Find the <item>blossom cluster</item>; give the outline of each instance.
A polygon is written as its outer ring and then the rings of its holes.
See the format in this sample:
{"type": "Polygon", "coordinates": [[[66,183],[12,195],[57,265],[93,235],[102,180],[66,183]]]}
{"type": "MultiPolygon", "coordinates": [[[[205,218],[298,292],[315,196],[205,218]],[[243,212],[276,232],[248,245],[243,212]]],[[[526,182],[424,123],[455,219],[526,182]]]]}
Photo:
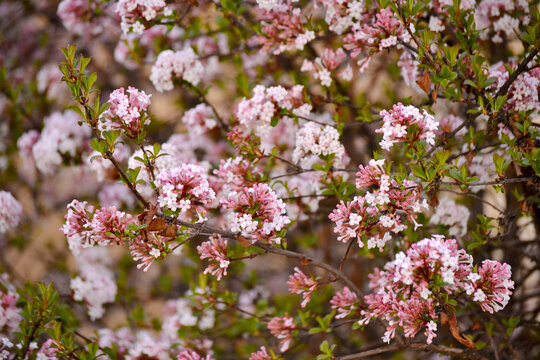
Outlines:
{"type": "MultiPolygon", "coordinates": [[[[510,110],[517,111],[528,111],[532,110],[535,116],[540,113],[540,102],[538,93],[538,89],[540,86],[540,68],[534,68],[527,72],[521,73],[510,86],[507,93],[508,98],[505,107],[510,110]]],[[[503,62],[498,62],[490,67],[489,71],[490,77],[496,78],[496,82],[491,86],[497,92],[509,78],[510,75],[503,62]]]]}
{"type": "Polygon", "coordinates": [[[374,317],[386,320],[388,324],[383,340],[389,342],[395,335],[397,329],[402,328],[406,337],[413,337],[424,327],[428,344],[436,335],[438,317],[436,308],[447,304],[441,303],[442,294],[457,295],[461,292],[466,293],[486,311],[492,313],[505,307],[508,302],[514,286],[509,265],[486,259],[477,271],[473,270],[473,258],[462,249],[458,249],[457,242],[453,239],[446,239],[440,235],[435,235],[431,238],[424,239],[414,244],[405,252],[398,253],[393,261],[386,264],[383,270],[376,269],[370,277],[370,287],[374,292],[364,297],[367,308],[361,311],[363,318],[359,323],[366,324],[374,317]]]}
{"type": "Polygon", "coordinates": [[[449,227],[449,235],[452,237],[462,238],[467,232],[467,223],[469,219],[470,212],[466,206],[457,204],[452,200],[448,198],[442,198],[436,208],[435,212],[430,219],[430,223],[435,224],[441,224],[449,227]]]}
{"type": "Polygon", "coordinates": [[[301,71],[312,72],[315,79],[319,79],[323,86],[329,87],[332,82],[332,77],[333,73],[346,81],[351,81],[353,74],[351,66],[349,65],[340,70],[338,69],[343,66],[348,55],[341,48],[335,51],[331,49],[325,49],[323,52],[322,57],[318,57],[313,61],[305,59],[301,68],[301,71]]]}
{"type": "Polygon", "coordinates": [[[165,16],[171,15],[172,10],[168,8],[165,0],[119,0],[116,7],[116,12],[121,18],[121,27],[124,33],[128,33],[130,30],[140,35],[146,27],[138,20],[143,19],[147,21],[151,21],[155,19],[160,12],[165,16]]]}
{"type": "Polygon", "coordinates": [[[200,255],[201,260],[207,259],[211,261],[211,263],[204,271],[205,274],[209,273],[217,277],[217,281],[221,280],[222,276],[227,274],[227,269],[230,263],[229,257],[227,255],[228,240],[224,239],[219,234],[215,234],[210,237],[208,241],[203,242],[201,245],[197,246],[197,250],[200,255]]]}
{"type": "Polygon", "coordinates": [[[493,43],[503,43],[503,34],[506,38],[515,36],[515,34],[520,32],[519,28],[521,24],[526,25],[530,22],[530,17],[529,2],[522,0],[482,0],[478,5],[474,14],[475,21],[477,29],[481,29],[480,37],[485,40],[490,38],[493,43]]]}
{"type": "Polygon", "coordinates": [[[300,307],[304,308],[310,300],[312,293],[318,289],[318,283],[312,278],[307,277],[298,267],[294,268],[295,273],[289,276],[289,281],[288,279],[287,284],[291,293],[299,294],[303,296],[303,300],[300,307]]]}
{"type": "Polygon", "coordinates": [[[388,150],[396,143],[402,142],[424,140],[431,145],[435,145],[435,132],[438,128],[438,124],[433,117],[425,110],[421,113],[419,109],[411,105],[406,106],[401,103],[396,103],[390,111],[384,110],[380,112],[383,122],[383,126],[375,131],[383,134],[383,138],[380,144],[383,149],[388,150]],[[407,137],[409,128],[414,125],[418,128],[413,139],[407,137]]]}
{"type": "Polygon", "coordinates": [[[75,278],[71,280],[70,286],[74,293],[73,298],[77,301],[84,301],[88,308],[88,315],[93,320],[100,318],[105,314],[104,304],[114,302],[117,290],[117,286],[114,278],[114,274],[110,266],[110,260],[105,249],[99,248],[89,248],[80,250],[76,257],[79,270],[79,275],[75,278]]]}
{"type": "Polygon", "coordinates": [[[77,255],[81,248],[91,247],[95,244],[102,246],[108,245],[113,242],[122,244],[128,225],[136,221],[130,215],[120,211],[114,206],[106,208],[97,209],[85,201],[81,202],[75,199],[67,206],[68,212],[65,216],[66,221],[64,225],[60,230],[67,237],[70,250],[77,255]]]}
{"type": "Polygon", "coordinates": [[[342,34],[357,22],[363,20],[365,2],[362,0],[321,0],[321,2],[325,8],[325,22],[329,25],[329,29],[339,34],[342,34]]]}
{"type": "Polygon", "coordinates": [[[143,131],[143,126],[149,124],[150,120],[146,113],[147,109],[150,104],[150,96],[139,90],[130,86],[125,94],[124,88],[115,89],[110,95],[109,100],[110,106],[100,117],[99,127],[101,131],[105,131],[118,130],[122,129],[128,137],[135,138],[143,131]]]}
{"type": "Polygon", "coordinates": [[[297,85],[288,90],[281,86],[265,87],[261,85],[257,85],[253,90],[253,96],[248,99],[244,98],[238,105],[236,112],[236,117],[240,124],[249,130],[253,130],[257,136],[263,136],[267,135],[271,128],[272,119],[281,117],[280,110],[287,110],[299,116],[308,116],[311,110],[311,105],[305,103],[303,96],[303,86],[297,85]]]}
{"type": "Polygon", "coordinates": [[[211,107],[205,104],[200,104],[195,107],[185,112],[182,118],[182,122],[185,124],[188,129],[194,133],[194,135],[199,135],[213,129],[217,126],[217,122],[215,116],[211,107]]]}
{"type": "Polygon", "coordinates": [[[0,191],[0,234],[4,233],[13,228],[17,226],[20,221],[20,218],[22,214],[22,207],[20,203],[16,200],[10,192],[4,191],[0,191]]]}
{"type": "Polygon", "coordinates": [[[323,128],[320,125],[310,122],[304,125],[298,132],[296,135],[296,146],[292,155],[293,162],[297,163],[299,162],[304,166],[311,162],[307,154],[312,154],[319,157],[326,156],[333,156],[333,164],[336,166],[341,163],[345,155],[345,150],[343,145],[339,139],[339,134],[336,128],[328,125],[323,128]]]}
{"type": "Polygon", "coordinates": [[[362,71],[367,67],[373,53],[379,52],[397,45],[399,39],[407,44],[411,38],[390,9],[381,9],[374,17],[371,23],[361,24],[356,22],[352,28],[352,32],[347,35],[344,39],[344,49],[351,51],[351,58],[359,58],[358,63],[362,71]],[[369,53],[368,57],[361,57],[361,54],[366,51],[369,53]]]}
{"type": "Polygon", "coordinates": [[[218,168],[213,171],[217,179],[215,180],[221,185],[223,192],[234,191],[239,191],[254,184],[256,179],[262,176],[262,170],[249,160],[241,156],[236,156],[238,157],[223,159],[221,160],[218,168]]]}
{"type": "Polygon", "coordinates": [[[391,233],[398,233],[408,228],[402,221],[400,212],[406,214],[409,221],[415,224],[415,228],[420,225],[415,222],[416,214],[423,208],[428,208],[426,200],[420,201],[420,192],[416,183],[408,180],[398,181],[389,177],[383,167],[385,160],[370,160],[368,166],[359,166],[360,170],[357,174],[356,188],[363,188],[374,184],[379,188],[372,192],[367,191],[364,196],[357,196],[351,201],[341,201],[328,217],[335,223],[334,232],[339,234],[338,240],[345,242],[352,238],[356,238],[360,247],[365,246],[361,239],[367,239],[367,245],[369,249],[377,247],[382,251],[383,247],[391,238],[391,233]]]}
{"type": "Polygon", "coordinates": [[[278,233],[285,228],[286,225],[290,223],[290,219],[285,215],[286,211],[286,207],[284,203],[268,185],[263,183],[257,183],[250,187],[242,190],[229,193],[227,198],[220,200],[223,208],[233,210],[229,215],[230,230],[243,236],[251,238],[250,240],[254,242],[260,240],[274,242],[278,244],[282,241],[278,233]]]}
{"type": "Polygon", "coordinates": [[[280,351],[284,352],[288,349],[293,338],[293,332],[297,328],[293,318],[286,314],[282,317],[273,317],[268,324],[268,328],[273,336],[274,336],[280,340],[280,351]]]}
{"type": "Polygon", "coordinates": [[[201,166],[190,164],[182,164],[181,166],[160,172],[156,177],[155,183],[158,188],[158,202],[160,207],[169,209],[174,212],[186,213],[190,210],[195,211],[199,221],[203,221],[207,211],[206,206],[215,200],[215,192],[209,185],[205,171],[201,166]]]}
{"type": "Polygon", "coordinates": [[[262,22],[261,32],[264,34],[257,37],[257,41],[262,47],[262,51],[276,55],[280,54],[285,51],[301,50],[311,41],[315,39],[315,32],[304,28],[302,21],[302,10],[299,8],[294,8],[291,0],[286,0],[270,9],[260,8],[257,9],[257,19],[262,22]]]}
{"type": "Polygon", "coordinates": [[[352,292],[346,285],[341,293],[338,292],[330,301],[331,307],[332,309],[337,311],[338,313],[335,317],[338,319],[344,318],[349,315],[358,311],[359,307],[359,300],[357,295],[353,292],[352,292]]]}
{"type": "Polygon", "coordinates": [[[90,135],[90,130],[88,127],[79,125],[80,117],[73,111],[70,110],[63,113],[55,112],[44,119],[44,126],[37,140],[32,146],[32,153],[36,166],[41,173],[48,175],[52,175],[58,166],[62,164],[64,160],[73,160],[82,152],[88,148],[88,139],[90,135]]]}
{"type": "Polygon", "coordinates": [[[203,76],[204,70],[203,66],[191,46],[179,51],[165,50],[160,53],[151,71],[150,79],[157,91],[161,92],[173,90],[173,81],[177,78],[185,81],[194,85],[198,85],[203,76]]]}
{"type": "Polygon", "coordinates": [[[0,338],[10,335],[18,330],[20,321],[22,320],[21,311],[16,305],[19,297],[14,286],[9,281],[7,274],[1,274],[0,277],[0,338]]]}

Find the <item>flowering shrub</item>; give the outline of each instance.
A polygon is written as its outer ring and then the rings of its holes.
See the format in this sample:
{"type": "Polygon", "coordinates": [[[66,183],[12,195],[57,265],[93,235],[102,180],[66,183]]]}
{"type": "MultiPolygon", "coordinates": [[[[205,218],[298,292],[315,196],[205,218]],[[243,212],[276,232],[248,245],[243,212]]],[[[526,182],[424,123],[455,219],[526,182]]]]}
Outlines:
{"type": "Polygon", "coordinates": [[[392,0],[281,0],[231,1],[181,0],[41,1],[1,2],[0,131],[0,359],[206,360],[232,358],[256,360],[396,358],[533,359],[540,353],[539,337],[540,155],[540,13],[537,0],[392,0]]]}

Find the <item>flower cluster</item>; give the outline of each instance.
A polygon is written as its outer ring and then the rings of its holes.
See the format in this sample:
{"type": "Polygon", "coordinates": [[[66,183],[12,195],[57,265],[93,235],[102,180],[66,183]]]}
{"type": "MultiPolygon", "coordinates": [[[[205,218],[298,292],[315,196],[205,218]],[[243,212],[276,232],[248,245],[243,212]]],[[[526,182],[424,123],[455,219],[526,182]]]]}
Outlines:
{"type": "Polygon", "coordinates": [[[438,128],[438,124],[430,114],[425,110],[421,113],[419,109],[411,105],[405,106],[401,103],[396,103],[390,111],[384,110],[380,112],[383,122],[383,126],[375,131],[383,134],[383,138],[380,144],[383,149],[388,150],[392,147],[394,143],[403,142],[411,140],[412,142],[420,140],[425,140],[428,144],[435,145],[435,132],[438,128]],[[408,130],[412,125],[416,125],[417,131],[412,139],[408,138],[408,130]]]}
{"type": "Polygon", "coordinates": [[[213,262],[204,270],[204,274],[209,273],[217,277],[217,281],[221,280],[222,276],[227,274],[227,269],[230,263],[229,258],[227,255],[228,240],[224,239],[218,234],[214,234],[209,239],[209,241],[203,242],[201,245],[197,246],[197,250],[200,255],[200,260],[208,259],[213,262]]]}
{"type": "Polygon", "coordinates": [[[130,241],[129,246],[130,254],[135,262],[140,262],[137,266],[138,270],[142,268],[143,272],[146,272],[156,259],[161,258],[162,254],[166,254],[168,251],[167,241],[170,241],[170,238],[166,238],[154,232],[147,232],[146,235],[141,235],[137,236],[130,241]]]}
{"type": "Polygon", "coordinates": [[[314,31],[305,29],[302,23],[302,10],[299,8],[293,8],[291,0],[286,0],[268,10],[259,8],[257,11],[257,19],[262,22],[261,30],[264,35],[258,36],[257,41],[262,47],[262,51],[276,55],[280,54],[285,51],[302,50],[306,44],[315,39],[315,35],[314,31]]]}
{"type": "Polygon", "coordinates": [[[469,219],[470,213],[467,207],[457,204],[452,200],[448,198],[444,198],[440,200],[435,212],[430,219],[430,223],[435,224],[442,224],[449,227],[449,235],[452,237],[462,238],[467,232],[467,223],[469,219]]]}
{"type": "Polygon", "coordinates": [[[109,261],[105,249],[97,248],[84,249],[76,256],[79,269],[79,274],[76,278],[72,279],[70,285],[73,292],[73,298],[77,301],[84,301],[88,308],[88,316],[93,320],[103,317],[104,312],[104,304],[114,302],[116,296],[117,288],[113,273],[109,266],[109,261]]]}
{"type": "Polygon", "coordinates": [[[150,104],[150,96],[139,90],[130,86],[127,91],[127,95],[124,91],[124,88],[117,89],[112,92],[109,97],[110,107],[101,115],[100,120],[99,127],[101,131],[105,131],[118,130],[123,129],[127,137],[136,138],[143,130],[143,125],[147,125],[151,122],[145,112],[150,104]]]}
{"type": "Polygon", "coordinates": [[[495,43],[503,43],[503,34],[507,37],[511,37],[520,32],[519,28],[521,24],[526,25],[530,22],[530,13],[528,1],[502,0],[482,0],[478,5],[474,14],[475,21],[477,29],[481,29],[480,38],[486,40],[491,37],[491,41],[495,43]]]}
{"type": "Polygon", "coordinates": [[[211,360],[211,356],[209,354],[205,357],[201,356],[200,354],[195,351],[191,349],[187,349],[189,350],[185,350],[179,354],[178,353],[177,359],[180,360],[211,360]]]}
{"type": "Polygon", "coordinates": [[[57,13],[58,16],[61,20],[63,25],[68,31],[81,36],[87,36],[90,34],[94,35],[98,34],[102,31],[102,27],[99,21],[93,20],[94,14],[98,11],[99,7],[96,2],[90,2],[86,0],[63,0],[58,4],[57,13]]]}
{"type": "Polygon", "coordinates": [[[0,234],[6,232],[12,228],[16,227],[20,221],[20,218],[22,214],[22,207],[20,203],[14,198],[12,194],[6,191],[0,191],[0,234]]]}
{"type": "Polygon", "coordinates": [[[258,351],[257,351],[251,354],[249,359],[247,360],[273,360],[273,357],[269,354],[268,353],[266,347],[262,346],[261,347],[258,351]]]}
{"type": "Polygon", "coordinates": [[[130,30],[141,35],[145,27],[139,20],[143,19],[146,21],[152,21],[158,16],[159,11],[165,16],[171,15],[172,10],[167,7],[165,0],[119,0],[116,8],[116,12],[121,18],[121,27],[124,33],[128,33],[130,30]]]}
{"type": "Polygon", "coordinates": [[[386,264],[383,270],[375,269],[374,274],[370,275],[370,287],[374,292],[365,297],[367,309],[360,311],[364,317],[359,323],[365,324],[375,317],[386,320],[388,324],[383,340],[389,342],[398,328],[402,328],[406,337],[414,337],[422,328],[426,328],[427,343],[431,343],[436,334],[438,317],[436,307],[449,305],[441,302],[442,294],[453,295],[464,292],[473,297],[473,301],[479,303],[484,311],[500,311],[508,302],[514,285],[510,278],[511,274],[509,265],[486,259],[478,272],[474,271],[472,257],[458,247],[455,239],[446,239],[440,235],[435,235],[414,244],[405,252],[398,253],[393,261],[386,264]]]}
{"type": "Polygon", "coordinates": [[[280,351],[284,352],[288,349],[293,338],[293,333],[296,329],[296,325],[293,318],[286,314],[282,317],[273,317],[268,324],[268,328],[273,336],[277,337],[280,341],[280,351]]]}
{"type": "Polygon", "coordinates": [[[63,113],[56,112],[45,118],[44,121],[45,126],[41,132],[39,139],[33,144],[32,151],[36,166],[43,174],[52,175],[57,167],[63,163],[63,160],[72,160],[84,150],[86,149],[90,131],[88,127],[79,125],[80,117],[73,111],[67,111],[63,113]]]}
{"type": "Polygon", "coordinates": [[[365,246],[361,240],[367,238],[367,245],[369,249],[377,247],[382,251],[383,247],[391,238],[391,233],[399,233],[408,227],[402,221],[400,213],[406,214],[409,221],[414,222],[415,228],[420,225],[415,222],[416,215],[423,207],[428,208],[427,201],[420,201],[420,192],[416,183],[408,180],[398,181],[389,177],[383,168],[384,160],[371,160],[368,166],[359,166],[360,170],[357,174],[356,184],[358,188],[374,185],[379,187],[373,192],[366,192],[364,196],[356,196],[352,201],[340,202],[329,217],[335,224],[334,232],[339,234],[338,240],[345,242],[352,238],[356,238],[360,247],[365,246]]]}
{"type": "Polygon", "coordinates": [[[75,255],[83,248],[92,246],[96,244],[103,246],[109,245],[111,242],[122,243],[128,226],[135,221],[130,215],[117,210],[114,206],[106,208],[97,209],[93,206],[77,200],[73,200],[67,207],[69,212],[65,215],[66,222],[60,230],[68,239],[69,248],[75,255]]]}
{"type": "Polygon", "coordinates": [[[291,220],[284,214],[286,213],[285,204],[267,184],[257,183],[251,187],[238,191],[231,192],[226,199],[221,199],[222,206],[226,209],[231,209],[232,213],[229,215],[230,227],[231,231],[238,233],[245,237],[250,237],[253,242],[260,240],[275,242],[279,244],[281,241],[280,233],[291,220]]]}
{"type": "Polygon", "coordinates": [[[310,72],[314,73],[314,78],[320,80],[322,85],[328,87],[331,85],[333,72],[344,80],[349,81],[351,80],[353,75],[352,68],[348,65],[342,69],[336,72],[333,70],[339,69],[344,63],[347,57],[346,53],[341,48],[336,51],[330,49],[326,49],[323,51],[322,58],[317,57],[314,62],[306,59],[305,59],[300,71],[310,72]]]}
{"type": "Polygon", "coordinates": [[[306,156],[310,153],[319,157],[328,156],[332,156],[334,165],[340,164],[344,157],[345,151],[343,144],[339,141],[339,134],[336,128],[327,125],[323,128],[317,124],[310,122],[304,125],[298,132],[296,136],[296,146],[292,155],[292,158],[295,163],[300,162],[304,167],[311,160],[306,156]]]}
{"type": "Polygon", "coordinates": [[[381,9],[376,15],[371,24],[367,23],[362,25],[355,23],[352,28],[352,32],[347,35],[344,39],[344,49],[351,51],[351,57],[355,58],[359,58],[363,52],[367,51],[369,53],[368,57],[359,59],[358,64],[363,71],[366,68],[373,54],[397,45],[399,39],[406,43],[409,42],[410,37],[394,14],[390,9],[381,9]]]}
{"type": "Polygon", "coordinates": [[[321,0],[321,2],[325,8],[326,12],[325,17],[325,22],[329,25],[329,29],[339,34],[343,33],[352,26],[354,23],[363,19],[364,8],[365,4],[363,0],[321,0]]]}
{"type": "MultiPolygon", "coordinates": [[[[527,111],[532,110],[534,114],[533,116],[540,113],[540,104],[538,92],[538,88],[540,87],[540,69],[536,68],[520,74],[510,86],[507,93],[508,98],[505,107],[510,110],[517,111],[527,111]]],[[[498,91],[509,78],[509,73],[503,62],[498,62],[490,67],[489,71],[490,77],[496,78],[496,82],[492,85],[493,90],[498,91]]]]}
{"type": "Polygon", "coordinates": [[[195,107],[185,112],[182,118],[182,122],[187,126],[185,127],[191,130],[195,135],[199,135],[213,129],[217,126],[217,122],[213,111],[211,107],[205,104],[200,104],[195,107]]]}
{"type": "Polygon", "coordinates": [[[294,268],[295,273],[289,276],[289,281],[288,279],[287,284],[291,293],[299,294],[303,296],[303,300],[300,307],[304,308],[310,300],[312,293],[317,290],[318,284],[313,278],[309,278],[297,267],[294,268]]]}
{"type": "Polygon", "coordinates": [[[168,170],[164,170],[157,175],[155,183],[159,190],[158,202],[160,207],[165,208],[175,212],[185,213],[190,210],[194,210],[198,217],[198,221],[204,221],[204,217],[207,212],[206,206],[215,200],[215,193],[208,183],[207,176],[204,169],[200,166],[192,164],[182,164],[181,166],[168,170]]]}
{"type": "Polygon", "coordinates": [[[152,68],[150,79],[158,92],[168,91],[173,89],[173,82],[176,77],[194,85],[198,85],[204,73],[204,68],[192,48],[188,47],[180,51],[166,50],[161,52],[152,68]]]}
{"type": "Polygon", "coordinates": [[[299,116],[308,116],[311,110],[311,105],[305,103],[303,96],[303,88],[300,84],[288,90],[280,86],[270,87],[267,88],[261,85],[257,85],[253,90],[253,96],[248,99],[243,99],[238,105],[236,112],[236,117],[241,125],[248,129],[253,129],[256,135],[261,137],[268,134],[271,128],[272,119],[281,117],[280,110],[287,110],[299,116]]]}
{"type": "Polygon", "coordinates": [[[20,321],[22,320],[21,309],[17,308],[16,304],[19,298],[15,288],[9,281],[7,274],[1,274],[0,277],[0,338],[3,335],[10,335],[18,330],[20,321]]]}
{"type": "Polygon", "coordinates": [[[238,157],[230,158],[226,160],[221,159],[219,168],[214,170],[214,174],[217,178],[217,182],[220,184],[224,191],[239,191],[254,184],[258,178],[262,177],[262,172],[260,168],[256,167],[251,161],[243,157],[239,156],[238,157]]]}
{"type": "Polygon", "coordinates": [[[346,285],[341,293],[337,293],[330,301],[331,307],[333,310],[337,310],[338,313],[335,317],[338,319],[344,318],[352,313],[354,313],[358,310],[359,306],[359,301],[358,296],[354,293],[353,293],[346,285]]]}

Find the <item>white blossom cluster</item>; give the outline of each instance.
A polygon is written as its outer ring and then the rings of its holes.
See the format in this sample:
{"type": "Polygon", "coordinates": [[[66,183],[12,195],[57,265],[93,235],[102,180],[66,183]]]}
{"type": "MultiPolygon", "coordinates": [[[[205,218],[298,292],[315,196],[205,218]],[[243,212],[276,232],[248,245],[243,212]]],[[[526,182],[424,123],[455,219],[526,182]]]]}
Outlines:
{"type": "Polygon", "coordinates": [[[20,203],[14,198],[12,194],[6,191],[0,191],[0,234],[6,232],[12,228],[18,225],[22,211],[22,207],[20,203]]]}
{"type": "Polygon", "coordinates": [[[166,50],[160,53],[151,71],[150,80],[159,92],[168,91],[172,90],[174,86],[173,83],[174,78],[179,78],[194,85],[198,85],[204,74],[204,70],[203,66],[199,60],[197,55],[190,46],[180,51],[166,50]]]}
{"type": "Polygon", "coordinates": [[[467,232],[467,224],[470,214],[470,212],[467,207],[457,204],[452,200],[448,198],[442,198],[439,203],[435,212],[430,219],[430,223],[435,224],[441,224],[449,226],[449,235],[452,237],[462,238],[467,232]]]}
{"type": "Polygon", "coordinates": [[[334,164],[339,164],[345,155],[345,150],[339,139],[339,132],[333,127],[328,125],[323,128],[319,125],[310,122],[305,124],[298,132],[296,138],[296,146],[292,155],[293,162],[297,163],[299,162],[304,165],[309,159],[305,157],[309,154],[320,156],[334,155],[334,164]]]}
{"type": "Polygon", "coordinates": [[[116,7],[116,12],[121,18],[121,28],[126,35],[130,30],[137,34],[142,34],[145,28],[143,24],[137,18],[143,18],[147,21],[151,21],[157,17],[159,12],[163,12],[163,15],[168,16],[172,14],[172,10],[167,7],[165,0],[119,0],[116,7]]]}

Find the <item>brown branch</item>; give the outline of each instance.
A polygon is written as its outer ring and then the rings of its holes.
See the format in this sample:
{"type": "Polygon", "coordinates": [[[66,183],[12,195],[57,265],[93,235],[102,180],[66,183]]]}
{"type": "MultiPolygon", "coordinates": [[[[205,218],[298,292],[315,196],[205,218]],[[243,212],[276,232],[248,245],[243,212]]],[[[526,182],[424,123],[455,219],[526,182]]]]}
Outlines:
{"type": "Polygon", "coordinates": [[[538,49],[534,49],[518,66],[516,70],[512,73],[508,79],[497,92],[495,95],[495,98],[499,96],[503,95],[507,93],[509,88],[511,85],[517,78],[521,73],[525,71],[528,64],[538,53],[538,49]]]}

